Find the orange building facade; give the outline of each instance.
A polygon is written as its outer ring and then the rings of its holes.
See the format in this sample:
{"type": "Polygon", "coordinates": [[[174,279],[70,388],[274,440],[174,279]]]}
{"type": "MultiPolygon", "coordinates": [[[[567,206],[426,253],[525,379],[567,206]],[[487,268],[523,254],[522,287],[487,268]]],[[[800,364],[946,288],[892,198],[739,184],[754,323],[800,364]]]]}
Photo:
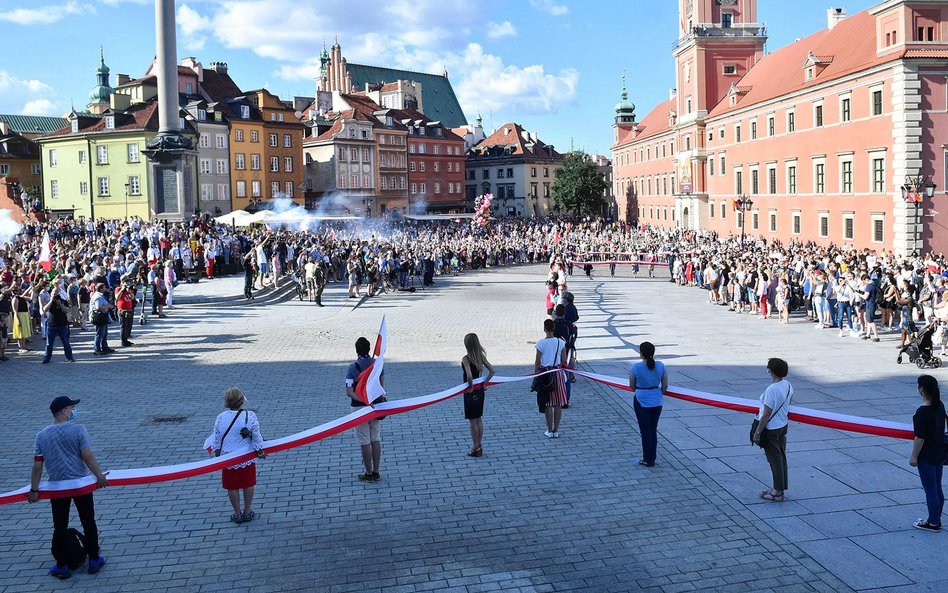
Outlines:
{"type": "Polygon", "coordinates": [[[614,186],[620,218],[641,224],[715,231],[722,236],[741,233],[784,241],[791,239],[893,250],[898,253],[948,250],[948,233],[938,211],[945,207],[948,125],[948,1],[889,0],[848,18],[842,9],[830,9],[826,29],[764,56],[765,29],[758,24],[757,0],[680,0],[679,40],[674,51],[677,88],[639,123],[625,93],[616,108],[613,154],[614,186]],[[753,203],[745,213],[735,210],[735,200],[744,197],[753,203]],[[925,197],[926,185],[935,185],[934,197],[925,197]]]}

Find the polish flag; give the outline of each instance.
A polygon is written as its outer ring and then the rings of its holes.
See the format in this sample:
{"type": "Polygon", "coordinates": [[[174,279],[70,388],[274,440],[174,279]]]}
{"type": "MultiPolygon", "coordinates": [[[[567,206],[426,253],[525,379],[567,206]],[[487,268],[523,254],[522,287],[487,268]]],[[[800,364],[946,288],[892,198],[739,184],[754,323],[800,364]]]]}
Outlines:
{"type": "Polygon", "coordinates": [[[373,355],[375,359],[368,368],[362,371],[356,383],[356,394],[363,403],[369,405],[386,394],[381,384],[381,379],[384,363],[384,355],[387,348],[387,329],[386,320],[383,316],[373,355]]]}
{"type": "Polygon", "coordinates": [[[43,234],[44,235],[41,247],[39,262],[46,272],[49,272],[52,266],[51,263],[51,246],[48,231],[43,234]]]}

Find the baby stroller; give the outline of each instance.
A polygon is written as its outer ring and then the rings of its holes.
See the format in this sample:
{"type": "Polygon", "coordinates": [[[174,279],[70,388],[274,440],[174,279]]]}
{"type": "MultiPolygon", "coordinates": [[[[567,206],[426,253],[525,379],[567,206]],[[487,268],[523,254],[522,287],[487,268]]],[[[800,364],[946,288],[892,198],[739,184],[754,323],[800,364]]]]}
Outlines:
{"type": "Polygon", "coordinates": [[[910,361],[916,364],[920,369],[941,367],[942,362],[940,357],[933,355],[933,336],[937,327],[937,323],[931,323],[915,335],[900,351],[897,360],[900,365],[903,361],[903,355],[907,353],[910,361]]]}

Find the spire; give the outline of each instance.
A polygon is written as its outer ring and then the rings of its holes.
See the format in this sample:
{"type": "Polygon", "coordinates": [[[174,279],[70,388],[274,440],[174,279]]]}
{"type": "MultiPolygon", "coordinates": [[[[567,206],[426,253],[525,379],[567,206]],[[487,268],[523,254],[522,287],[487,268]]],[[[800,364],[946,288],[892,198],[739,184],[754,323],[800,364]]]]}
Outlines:
{"type": "Polygon", "coordinates": [[[622,82],[622,86],[620,102],[615,105],[615,124],[629,124],[635,122],[635,105],[628,100],[628,94],[626,86],[626,75],[623,69],[622,82]]]}
{"type": "Polygon", "coordinates": [[[622,82],[622,86],[621,97],[622,100],[628,100],[628,95],[626,87],[626,72],[623,68],[623,73],[621,78],[622,82]]]}
{"type": "Polygon", "coordinates": [[[477,128],[481,128],[482,126],[482,117],[480,111],[478,110],[477,118],[476,119],[476,123],[475,127],[477,128]]]}

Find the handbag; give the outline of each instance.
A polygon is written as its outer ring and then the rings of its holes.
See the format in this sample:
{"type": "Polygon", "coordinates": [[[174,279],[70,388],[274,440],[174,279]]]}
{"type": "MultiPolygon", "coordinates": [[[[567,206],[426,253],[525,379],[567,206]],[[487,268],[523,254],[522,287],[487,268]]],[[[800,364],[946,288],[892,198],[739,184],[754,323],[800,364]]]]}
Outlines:
{"type": "Polygon", "coordinates": [[[105,325],[109,323],[109,317],[107,312],[97,309],[92,312],[91,319],[92,325],[98,326],[105,325]]]}
{"type": "MultiPolygon", "coordinates": [[[[759,444],[754,442],[754,436],[759,426],[760,422],[759,418],[755,418],[752,423],[749,435],[751,445],[755,444],[763,449],[764,435],[767,431],[766,426],[762,432],[759,444]]],[[[788,385],[788,393],[785,399],[771,415],[767,422],[774,417],[777,411],[778,411],[786,404],[790,397],[790,391],[791,389],[788,385]]]]}
{"type": "MultiPolygon", "coordinates": [[[[531,391],[539,393],[551,391],[555,385],[555,373],[546,373],[546,374],[535,376],[531,384],[531,391]]],[[[543,372],[556,368],[556,365],[549,367],[541,367],[541,372],[543,372]]],[[[554,361],[556,361],[559,357],[560,349],[558,344],[554,361]]]]}
{"type": "MultiPolygon", "coordinates": [[[[224,433],[221,439],[221,446],[214,450],[214,456],[218,458],[221,454],[222,449],[221,448],[227,436],[233,427],[242,410],[240,408],[236,413],[230,424],[224,433]]],[[[246,416],[245,421],[246,423],[246,416]]]]}

